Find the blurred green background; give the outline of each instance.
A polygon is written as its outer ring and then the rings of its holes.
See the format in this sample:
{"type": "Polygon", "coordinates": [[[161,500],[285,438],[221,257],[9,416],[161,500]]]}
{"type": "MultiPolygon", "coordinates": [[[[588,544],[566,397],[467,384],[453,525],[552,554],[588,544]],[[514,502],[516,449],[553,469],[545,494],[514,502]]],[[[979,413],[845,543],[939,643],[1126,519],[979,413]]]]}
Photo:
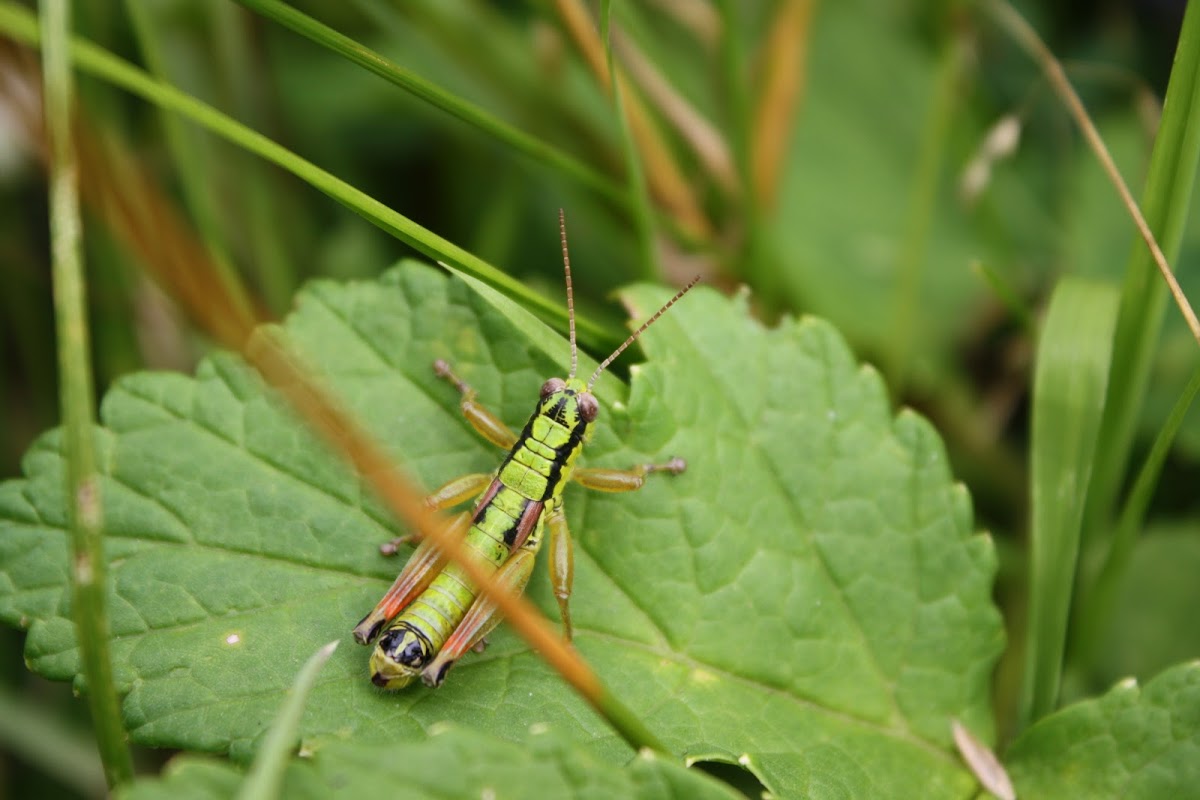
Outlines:
{"type": "MultiPolygon", "coordinates": [[[[695,0],[613,4],[614,50],[666,153],[660,160],[640,150],[657,216],[647,233],[629,199],[606,196],[562,169],[516,153],[492,131],[468,125],[263,16],[219,0],[88,0],[74,8],[77,33],[216,107],[559,303],[562,291],[556,213],[566,208],[579,311],[609,331],[620,331],[621,312],[607,300],[610,290],[638,279],[680,284],[696,273],[725,290],[747,285],[764,320],[809,313],[830,319],[885,376],[897,403],[916,407],[936,424],[1003,556],[998,596],[1011,625],[1019,625],[1028,519],[1028,399],[1035,322],[1060,276],[1088,276],[1119,284],[1133,244],[1133,226],[1069,118],[1026,55],[972,3],[907,0],[729,3],[736,34],[725,38],[722,8],[695,0]],[[1002,118],[1020,135],[1014,152],[987,152],[988,134],[1002,118]]],[[[153,202],[169,204],[246,281],[254,305],[267,315],[285,315],[297,286],[312,277],[370,278],[413,250],[297,178],[110,85],[80,74],[81,137],[128,158],[152,178],[153,202]]],[[[620,126],[558,3],[454,0],[296,2],[295,7],[468,103],[584,163],[620,188],[627,184],[620,126]]],[[[19,111],[37,54],[0,40],[0,376],[2,475],[18,476],[24,449],[59,419],[47,233],[47,195],[37,130],[19,111]]],[[[1136,195],[1143,180],[1185,4],[1180,0],[1016,3],[1062,61],[1136,195]]],[[[1073,671],[1067,693],[1092,694],[1128,673],[1144,678],[1200,650],[1188,609],[1200,546],[1197,536],[1200,418],[1187,419],[1158,486],[1127,585],[1142,601],[1122,604],[1102,653],[1073,671]]],[[[140,369],[189,370],[212,345],[154,280],[144,253],[85,190],[86,257],[98,396],[116,377],[140,369]]],[[[86,750],[86,711],[64,687],[42,683],[23,668],[20,633],[0,630],[0,682],[6,705],[45,716],[54,735],[74,734],[86,750]]],[[[1136,466],[1194,368],[1196,345],[1172,307],[1156,354],[1133,460],[1136,466]]],[[[93,783],[42,774],[13,742],[0,743],[0,796],[87,792],[93,783]]],[[[1184,291],[1196,296],[1200,226],[1191,224],[1177,264],[1184,291]]],[[[1012,696],[1013,660],[998,673],[998,698],[1012,696]]]]}

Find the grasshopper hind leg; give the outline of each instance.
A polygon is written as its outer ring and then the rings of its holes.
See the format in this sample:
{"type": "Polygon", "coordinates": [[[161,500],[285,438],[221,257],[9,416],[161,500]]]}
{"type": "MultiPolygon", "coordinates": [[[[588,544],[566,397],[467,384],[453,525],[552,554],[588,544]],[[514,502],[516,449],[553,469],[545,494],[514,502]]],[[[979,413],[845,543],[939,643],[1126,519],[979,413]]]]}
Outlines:
{"type": "MultiPolygon", "coordinates": [[[[442,647],[435,658],[422,670],[422,680],[430,687],[440,686],[448,671],[461,656],[481,643],[502,619],[496,604],[481,594],[473,602],[466,615],[442,647]]],[[[518,594],[522,593],[532,573],[535,553],[523,547],[515,552],[496,574],[495,583],[497,590],[518,594]]]]}

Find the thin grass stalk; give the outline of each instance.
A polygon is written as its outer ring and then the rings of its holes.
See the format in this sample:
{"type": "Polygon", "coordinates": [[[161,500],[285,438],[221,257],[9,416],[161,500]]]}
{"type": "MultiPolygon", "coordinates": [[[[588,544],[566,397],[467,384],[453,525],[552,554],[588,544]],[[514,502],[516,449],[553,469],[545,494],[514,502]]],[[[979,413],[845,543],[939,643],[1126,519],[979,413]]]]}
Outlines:
{"type": "MultiPolygon", "coordinates": [[[[1113,357],[1113,370],[1085,525],[1097,533],[1107,530],[1128,468],[1129,457],[1148,384],[1167,303],[1167,289],[1154,273],[1157,264],[1145,248],[1135,244],[1126,268],[1113,357]]],[[[1177,262],[1188,220],[1197,165],[1200,160],[1200,4],[1193,3],[1186,9],[1142,198],[1147,220],[1162,243],[1167,260],[1177,262]]]]}
{"type": "MultiPolygon", "coordinates": [[[[1174,276],[1173,270],[1155,235],[1125,182],[1093,122],[1067,78],[1062,66],[1032,28],[1006,0],[988,0],[987,6],[993,15],[1042,68],[1050,85],[1071,114],[1130,215],[1147,250],[1138,247],[1135,254],[1148,252],[1150,258],[1172,295],[1194,338],[1200,344],[1200,322],[1174,276]]],[[[1160,210],[1162,204],[1170,200],[1181,201],[1184,218],[1190,201],[1190,189],[1200,151],[1200,131],[1193,125],[1190,131],[1184,121],[1168,120],[1166,115],[1171,96],[1169,87],[1158,141],[1180,137],[1189,137],[1192,141],[1188,152],[1183,154],[1183,165],[1173,160],[1172,167],[1186,166],[1186,188],[1176,188],[1169,197],[1147,193],[1147,207],[1160,210]],[[1182,126],[1180,130],[1173,130],[1177,124],[1182,126]]],[[[1200,54],[1196,54],[1197,69],[1184,79],[1193,92],[1197,90],[1195,75],[1200,69],[1200,54]]],[[[1180,49],[1177,55],[1200,47],[1200,41],[1185,41],[1181,35],[1180,49]]],[[[1155,178],[1156,155],[1161,151],[1157,145],[1152,156],[1150,184],[1155,178]]],[[[1166,240],[1182,236],[1182,221],[1166,240]]],[[[1139,279],[1137,286],[1157,285],[1156,281],[1139,279]]],[[[1191,34],[1200,39],[1200,29],[1191,34]]],[[[1152,336],[1157,338],[1157,323],[1152,336]]],[[[1161,309],[1156,322],[1161,323],[1161,309]]],[[[1196,107],[1194,101],[1186,111],[1196,107]]]]}
{"type": "Polygon", "coordinates": [[[53,288],[60,376],[61,410],[65,428],[66,484],[72,546],[72,608],[95,733],[107,783],[113,788],[131,781],[133,775],[132,761],[121,717],[110,654],[107,606],[107,575],[102,542],[103,517],[93,440],[94,422],[93,390],[82,259],[82,238],[76,165],[71,133],[72,80],[68,51],[70,20],[70,0],[42,0],[40,24],[44,42],[43,59],[46,133],[49,141],[50,218],[53,288]]]}

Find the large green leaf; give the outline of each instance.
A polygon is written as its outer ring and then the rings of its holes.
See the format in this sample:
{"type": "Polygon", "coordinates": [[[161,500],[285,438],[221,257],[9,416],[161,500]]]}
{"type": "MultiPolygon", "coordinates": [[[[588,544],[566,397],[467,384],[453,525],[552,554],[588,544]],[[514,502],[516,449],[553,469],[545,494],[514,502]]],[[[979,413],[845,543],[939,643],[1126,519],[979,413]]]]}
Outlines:
{"type": "Polygon", "coordinates": [[[1140,688],[1134,680],[1123,682],[1099,699],[1081,702],[1043,719],[1015,742],[1006,760],[1019,797],[1025,800],[1080,798],[1099,800],[1113,798],[1157,800],[1161,798],[1200,798],[1200,667],[1193,662],[1170,669],[1140,688]]]}
{"type": "MultiPolygon", "coordinates": [[[[989,676],[1003,639],[989,592],[995,565],[990,539],[973,533],[969,497],[950,477],[942,445],[930,426],[910,411],[893,416],[876,372],[857,366],[840,336],[825,323],[809,318],[768,331],[747,316],[746,304],[701,287],[644,334],[647,363],[633,368],[630,387],[609,379],[598,389],[604,410],[586,462],[609,467],[684,455],[690,470],[625,496],[567,489],[568,518],[576,539],[575,643],[604,679],[674,751],[691,756],[743,760],[771,790],[784,795],[904,797],[964,797],[974,784],[950,750],[952,717],[990,740],[989,676]]],[[[114,651],[128,728],[137,742],[248,756],[305,658],[332,636],[345,635],[394,578],[399,563],[379,556],[374,545],[395,533],[387,514],[334,455],[286,413],[239,358],[222,354],[205,361],[195,377],[140,373],[117,384],[103,402],[100,436],[111,566],[114,651]]],[[[449,359],[507,421],[522,424],[545,377],[563,372],[566,343],[512,305],[414,263],[377,282],[309,285],[287,323],[288,334],[371,431],[428,485],[495,466],[500,454],[481,442],[457,412],[457,397],[429,368],[435,358],[449,359]]],[[[449,720],[500,740],[525,742],[532,726],[594,758],[623,764],[633,753],[518,640],[502,631],[484,654],[464,659],[441,689],[382,694],[366,681],[366,650],[347,643],[336,651],[314,687],[301,728],[306,748],[319,753],[336,742],[420,741],[436,723],[449,720]]],[[[0,485],[0,617],[29,627],[27,658],[34,670],[60,680],[77,676],[78,658],[65,593],[67,556],[58,435],[50,433],[27,454],[24,479],[0,485]]],[[[643,286],[625,296],[642,317],[666,298],[663,290],[643,286]]],[[[544,609],[555,607],[540,569],[529,591],[544,609]]]]}

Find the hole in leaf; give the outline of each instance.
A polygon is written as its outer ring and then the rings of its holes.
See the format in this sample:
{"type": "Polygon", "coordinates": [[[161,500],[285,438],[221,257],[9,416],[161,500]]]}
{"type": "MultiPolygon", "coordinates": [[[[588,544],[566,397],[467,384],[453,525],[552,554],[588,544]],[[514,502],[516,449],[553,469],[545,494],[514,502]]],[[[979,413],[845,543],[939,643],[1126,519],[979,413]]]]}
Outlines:
{"type": "Polygon", "coordinates": [[[704,772],[710,776],[723,782],[747,797],[754,798],[761,798],[770,796],[770,792],[750,769],[732,760],[728,760],[721,756],[711,756],[703,759],[689,760],[690,767],[704,772]]]}

